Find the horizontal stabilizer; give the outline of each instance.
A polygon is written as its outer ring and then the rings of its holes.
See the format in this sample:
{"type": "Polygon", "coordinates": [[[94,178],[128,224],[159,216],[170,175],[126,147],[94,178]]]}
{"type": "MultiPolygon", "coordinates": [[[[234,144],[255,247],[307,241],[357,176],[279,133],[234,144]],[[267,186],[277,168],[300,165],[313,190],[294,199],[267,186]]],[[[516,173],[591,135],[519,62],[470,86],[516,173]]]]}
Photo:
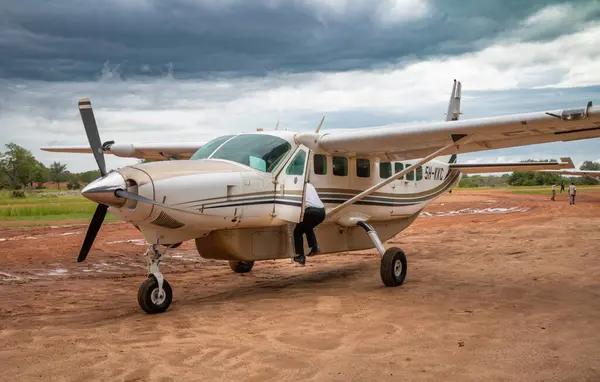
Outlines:
{"type": "Polygon", "coordinates": [[[561,158],[561,162],[527,162],[505,163],[488,163],[466,164],[450,164],[450,169],[455,169],[460,171],[465,174],[493,173],[502,172],[531,171],[568,169],[574,169],[575,167],[571,159],[572,158],[561,158]]]}

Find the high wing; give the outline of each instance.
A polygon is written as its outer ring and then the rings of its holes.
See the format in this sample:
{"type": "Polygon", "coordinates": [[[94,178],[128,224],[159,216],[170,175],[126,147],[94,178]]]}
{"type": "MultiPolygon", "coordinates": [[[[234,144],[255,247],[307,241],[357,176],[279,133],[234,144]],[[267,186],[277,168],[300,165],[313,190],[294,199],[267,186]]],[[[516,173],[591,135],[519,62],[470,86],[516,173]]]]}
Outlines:
{"type": "Polygon", "coordinates": [[[302,133],[297,135],[296,140],[315,150],[319,149],[332,154],[378,156],[383,159],[394,160],[406,160],[423,158],[435,153],[442,155],[463,153],[522,146],[551,142],[580,140],[600,137],[600,107],[594,107],[590,101],[586,107],[485,118],[418,124],[406,126],[388,126],[379,128],[348,130],[341,132],[317,133],[302,133]]]}
{"type": "MultiPolygon", "coordinates": [[[[105,154],[111,154],[121,157],[159,160],[176,159],[188,159],[200,148],[206,143],[202,142],[184,142],[162,143],[115,143],[111,141],[103,143],[102,148],[105,154]]],[[[92,153],[91,148],[85,144],[80,146],[60,146],[42,147],[41,149],[45,151],[56,152],[81,153],[92,153]]]]}
{"type": "Polygon", "coordinates": [[[562,169],[574,169],[575,167],[571,159],[572,158],[561,158],[561,162],[530,162],[508,163],[489,163],[467,164],[460,164],[452,163],[449,165],[450,169],[458,169],[464,174],[494,173],[499,172],[532,171],[538,171],[542,170],[551,172],[570,171],[562,169]]]}

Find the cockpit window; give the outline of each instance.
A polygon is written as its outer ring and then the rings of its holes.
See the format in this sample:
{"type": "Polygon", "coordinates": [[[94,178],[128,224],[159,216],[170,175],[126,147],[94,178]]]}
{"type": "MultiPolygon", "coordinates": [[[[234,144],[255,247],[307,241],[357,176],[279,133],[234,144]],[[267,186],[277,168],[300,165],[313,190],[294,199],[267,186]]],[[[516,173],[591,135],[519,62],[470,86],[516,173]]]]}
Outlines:
{"type": "Polygon", "coordinates": [[[190,160],[194,160],[205,159],[209,157],[217,148],[227,140],[234,136],[232,135],[228,135],[226,136],[222,136],[214,139],[210,141],[203,146],[194,153],[190,158],[190,160]]]}
{"type": "Polygon", "coordinates": [[[260,134],[243,134],[235,137],[227,142],[214,153],[210,157],[210,159],[220,159],[229,160],[246,165],[264,172],[272,172],[291,149],[290,143],[283,139],[275,136],[260,134]]]}

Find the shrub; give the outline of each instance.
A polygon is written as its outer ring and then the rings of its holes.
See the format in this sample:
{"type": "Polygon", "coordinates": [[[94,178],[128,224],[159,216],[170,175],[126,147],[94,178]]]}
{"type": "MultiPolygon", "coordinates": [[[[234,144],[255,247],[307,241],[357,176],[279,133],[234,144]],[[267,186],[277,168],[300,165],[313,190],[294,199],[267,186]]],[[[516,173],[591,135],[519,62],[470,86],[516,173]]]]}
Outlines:
{"type": "Polygon", "coordinates": [[[67,188],[70,190],[76,190],[81,188],[81,186],[79,182],[75,181],[71,181],[67,184],[67,188]]]}
{"type": "Polygon", "coordinates": [[[26,196],[24,191],[22,190],[13,190],[10,195],[11,198],[25,198],[26,196]]]}

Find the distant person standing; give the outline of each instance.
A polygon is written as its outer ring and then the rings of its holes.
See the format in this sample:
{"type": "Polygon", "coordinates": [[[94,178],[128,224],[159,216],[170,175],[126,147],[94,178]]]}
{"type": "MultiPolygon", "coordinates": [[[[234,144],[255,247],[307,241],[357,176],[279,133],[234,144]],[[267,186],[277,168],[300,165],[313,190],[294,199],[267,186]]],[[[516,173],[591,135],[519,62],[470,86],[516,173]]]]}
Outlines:
{"type": "Polygon", "coordinates": [[[552,186],[552,195],[551,200],[554,201],[555,201],[556,187],[556,186],[554,183],[552,186]]]}
{"type": "Polygon", "coordinates": [[[571,185],[569,187],[569,191],[570,205],[574,205],[575,204],[576,188],[574,184],[572,182],[571,185]]]}
{"type": "Polygon", "coordinates": [[[563,181],[561,184],[560,194],[561,193],[565,191],[565,185],[563,181]]]}

